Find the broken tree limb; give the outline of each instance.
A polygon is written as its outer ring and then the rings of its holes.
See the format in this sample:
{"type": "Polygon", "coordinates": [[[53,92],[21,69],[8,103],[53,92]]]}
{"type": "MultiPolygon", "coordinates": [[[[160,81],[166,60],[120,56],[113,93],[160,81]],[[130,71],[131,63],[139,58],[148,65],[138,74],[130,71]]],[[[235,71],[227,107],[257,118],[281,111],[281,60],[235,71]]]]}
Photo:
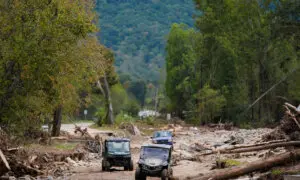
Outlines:
{"type": "Polygon", "coordinates": [[[259,143],[247,145],[234,145],[231,147],[229,147],[221,150],[232,150],[236,149],[247,148],[261,146],[272,144],[277,143],[284,142],[288,142],[288,140],[286,139],[281,139],[283,140],[278,140],[270,141],[262,143],[259,143]]]}
{"type": "Polygon", "coordinates": [[[12,169],[10,167],[8,162],[9,161],[7,161],[5,156],[1,150],[0,148],[0,159],[1,157],[0,166],[0,176],[1,176],[8,171],[12,169]]]}
{"type": "Polygon", "coordinates": [[[75,123],[75,129],[74,133],[76,134],[78,132],[82,133],[81,134],[81,136],[86,136],[91,139],[95,139],[92,137],[93,136],[89,134],[87,130],[87,128],[83,129],[81,129],[81,127],[76,125],[75,123]]]}
{"type": "Polygon", "coordinates": [[[259,101],[267,94],[278,85],[282,83],[284,81],[293,73],[297,71],[300,67],[299,65],[298,67],[297,67],[293,69],[289,72],[276,83],[272,86],[259,97],[250,105],[248,107],[244,112],[244,113],[248,111],[250,109],[259,101]]]}
{"type": "MultiPolygon", "coordinates": [[[[285,109],[286,107],[286,112],[285,113],[292,118],[295,123],[296,123],[300,130],[300,125],[294,114],[292,113],[291,112],[287,105],[284,105],[285,109]]],[[[287,102],[286,104],[288,104],[287,102]]]]}
{"type": "Polygon", "coordinates": [[[23,176],[21,175],[27,174],[33,176],[42,175],[46,173],[44,172],[39,170],[31,167],[22,163],[18,162],[14,162],[16,161],[12,162],[11,161],[12,166],[11,168],[14,173],[18,176],[23,176]]]}
{"type": "Polygon", "coordinates": [[[285,103],[284,105],[292,109],[299,114],[300,114],[300,111],[294,106],[288,103],[285,103]]]}
{"type": "Polygon", "coordinates": [[[236,167],[230,168],[232,169],[227,169],[213,172],[213,173],[206,175],[203,176],[189,177],[186,179],[193,180],[224,180],[234,178],[251,173],[256,171],[267,170],[273,167],[292,161],[299,159],[300,159],[300,151],[298,148],[298,150],[285,153],[263,160],[256,161],[242,166],[236,167]]]}
{"type": "Polygon", "coordinates": [[[202,154],[199,155],[208,155],[215,154],[219,152],[219,153],[224,154],[240,153],[256,151],[268,149],[280,147],[296,146],[300,146],[300,141],[290,141],[288,142],[284,142],[268,144],[259,146],[255,146],[242,148],[230,150],[226,149],[215,150],[211,152],[202,154]]]}

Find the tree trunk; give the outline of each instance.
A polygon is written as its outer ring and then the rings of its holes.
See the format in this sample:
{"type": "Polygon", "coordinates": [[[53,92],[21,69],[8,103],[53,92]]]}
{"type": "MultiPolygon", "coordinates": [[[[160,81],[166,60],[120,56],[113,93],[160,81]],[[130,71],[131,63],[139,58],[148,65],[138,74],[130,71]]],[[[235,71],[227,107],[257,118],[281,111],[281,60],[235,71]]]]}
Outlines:
{"type": "Polygon", "coordinates": [[[286,147],[295,146],[299,147],[300,145],[300,141],[291,141],[287,142],[277,142],[269,144],[256,145],[248,146],[250,147],[245,146],[237,147],[230,149],[224,149],[216,150],[208,153],[200,154],[203,155],[207,155],[220,153],[223,154],[230,154],[241,153],[257,151],[262,150],[270,149],[280,147],[286,147]]]}
{"type": "Polygon", "coordinates": [[[104,83],[103,82],[104,86],[104,89],[103,89],[106,101],[107,109],[106,120],[108,124],[114,124],[114,120],[113,109],[111,97],[110,92],[109,86],[106,75],[104,75],[104,77],[102,79],[104,83]]]}
{"type": "Polygon", "coordinates": [[[61,123],[62,117],[62,105],[61,106],[60,104],[54,112],[53,120],[52,135],[52,136],[56,137],[54,136],[59,136],[60,134],[61,123]]]}
{"type": "Polygon", "coordinates": [[[158,109],[158,89],[159,89],[157,86],[155,93],[155,106],[154,104],[155,108],[154,106],[155,112],[155,119],[157,114],[156,113],[158,109]]]}
{"type": "Polygon", "coordinates": [[[273,167],[298,159],[300,159],[300,150],[296,150],[296,151],[284,153],[280,155],[277,155],[273,157],[266,159],[257,161],[247,164],[243,165],[239,167],[234,167],[230,169],[226,169],[214,172],[210,174],[203,176],[189,177],[186,179],[193,180],[223,180],[235,178],[244,175],[248,174],[252,172],[264,170],[267,170],[273,167]]]}

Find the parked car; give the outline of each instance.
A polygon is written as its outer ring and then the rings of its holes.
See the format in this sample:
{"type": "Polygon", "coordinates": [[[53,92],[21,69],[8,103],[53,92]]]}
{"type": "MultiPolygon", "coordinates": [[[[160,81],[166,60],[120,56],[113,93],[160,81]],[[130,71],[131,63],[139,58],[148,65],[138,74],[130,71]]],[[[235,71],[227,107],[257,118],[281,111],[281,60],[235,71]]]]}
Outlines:
{"type": "Polygon", "coordinates": [[[173,135],[171,131],[155,131],[153,134],[152,139],[152,143],[155,144],[162,144],[171,145],[173,148],[173,135]]]}
{"type": "Polygon", "coordinates": [[[148,176],[157,177],[161,177],[161,180],[165,180],[168,179],[173,176],[173,171],[171,167],[172,163],[171,160],[172,152],[171,147],[170,145],[156,144],[152,144],[150,145],[144,145],[141,147],[141,151],[140,156],[138,163],[138,167],[136,168],[135,177],[136,180],[146,180],[147,175],[148,176]]]}
{"type": "Polygon", "coordinates": [[[102,171],[106,171],[110,169],[113,166],[124,167],[124,170],[128,170],[133,171],[133,163],[130,148],[130,140],[126,138],[112,138],[104,141],[103,151],[102,154],[103,158],[102,163],[102,171]]]}

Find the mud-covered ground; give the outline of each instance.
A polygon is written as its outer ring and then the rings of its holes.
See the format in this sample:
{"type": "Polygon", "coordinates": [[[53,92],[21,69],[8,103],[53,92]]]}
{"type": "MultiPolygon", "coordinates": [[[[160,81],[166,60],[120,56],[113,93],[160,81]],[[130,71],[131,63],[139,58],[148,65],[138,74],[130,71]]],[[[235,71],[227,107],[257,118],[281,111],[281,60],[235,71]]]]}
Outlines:
{"type": "MultiPolygon", "coordinates": [[[[249,144],[253,144],[260,140],[261,136],[272,131],[269,129],[260,129],[250,130],[238,129],[229,131],[225,130],[215,130],[207,128],[183,127],[180,126],[176,128],[174,139],[175,143],[173,155],[173,160],[174,164],[173,168],[174,176],[179,179],[183,179],[189,176],[194,176],[200,174],[205,174],[210,172],[216,161],[216,155],[202,156],[198,157],[199,151],[195,152],[195,144],[200,144],[204,148],[201,152],[206,152],[205,148],[211,148],[226,147],[225,141],[230,140],[230,137],[238,137],[242,141],[238,143],[249,144]]],[[[123,168],[113,168],[108,172],[101,172],[101,157],[90,153],[85,161],[77,161],[76,163],[72,164],[70,168],[64,172],[64,176],[57,178],[60,179],[70,179],[79,180],[83,179],[112,180],[134,180],[134,171],[123,171],[123,168]]],[[[131,136],[131,145],[134,163],[138,162],[140,146],[144,143],[151,143],[149,136],[144,135],[142,136],[131,136]]],[[[234,160],[239,163],[245,163],[257,160],[262,157],[265,152],[261,151],[250,154],[236,155],[230,155],[219,157],[217,158],[222,158],[234,160]]],[[[91,124],[87,123],[77,124],[83,128],[87,127],[90,134],[95,135],[98,133],[103,133],[103,131],[95,129],[88,128],[91,124]]],[[[67,131],[72,134],[74,133],[74,125],[63,125],[62,130],[67,131]]],[[[149,179],[160,179],[158,178],[148,178],[149,179]]]]}

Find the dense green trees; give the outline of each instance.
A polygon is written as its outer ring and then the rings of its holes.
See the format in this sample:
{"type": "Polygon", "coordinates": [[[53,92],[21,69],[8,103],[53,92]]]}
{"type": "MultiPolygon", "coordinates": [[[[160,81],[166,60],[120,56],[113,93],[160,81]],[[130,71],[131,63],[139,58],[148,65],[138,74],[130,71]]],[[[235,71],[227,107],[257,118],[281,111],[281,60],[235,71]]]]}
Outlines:
{"type": "Polygon", "coordinates": [[[175,111],[181,116],[182,111],[186,111],[189,118],[199,121],[206,113],[214,115],[209,121],[227,120],[239,123],[250,122],[270,122],[278,119],[283,97],[289,101],[299,103],[299,97],[296,92],[300,88],[296,76],[299,72],[299,43],[299,7],[298,1],[246,1],[229,0],[217,1],[195,0],[196,7],[204,14],[196,18],[196,26],[199,30],[199,33],[180,25],[174,24],[168,37],[167,52],[167,80],[166,85],[167,93],[171,100],[175,111]],[[214,109],[208,108],[205,113],[201,107],[210,106],[211,99],[215,99],[214,109]],[[253,105],[254,101],[267,91],[269,92],[253,105]],[[268,91],[273,85],[277,85],[272,91],[268,91]],[[206,92],[213,96],[202,98],[208,94],[206,92]],[[177,106],[182,99],[181,106],[177,106]],[[206,83],[211,90],[208,91],[206,83]],[[288,80],[284,81],[287,76],[288,80]],[[291,70],[294,74],[290,74],[291,70]]]}
{"type": "Polygon", "coordinates": [[[112,65],[106,61],[105,50],[91,34],[96,32],[95,18],[95,14],[93,10],[93,4],[84,0],[65,1],[55,0],[18,0],[12,1],[0,0],[0,113],[0,124],[4,126],[11,127],[15,130],[28,129],[38,126],[46,119],[53,119],[54,123],[53,131],[53,135],[58,135],[62,113],[73,113],[80,104],[83,99],[80,95],[81,92],[88,90],[91,84],[96,82],[99,78],[103,77],[105,70],[112,65]]]}
{"type": "Polygon", "coordinates": [[[164,57],[165,41],[166,36],[172,23],[185,23],[193,27],[193,21],[192,16],[195,12],[193,2],[192,0],[123,0],[116,1],[112,0],[98,0],[96,8],[100,16],[101,30],[99,34],[101,42],[108,47],[113,49],[116,55],[116,65],[119,72],[128,73],[132,76],[133,81],[141,79],[147,81],[157,82],[160,77],[160,70],[163,66],[165,61],[164,57]]]}

